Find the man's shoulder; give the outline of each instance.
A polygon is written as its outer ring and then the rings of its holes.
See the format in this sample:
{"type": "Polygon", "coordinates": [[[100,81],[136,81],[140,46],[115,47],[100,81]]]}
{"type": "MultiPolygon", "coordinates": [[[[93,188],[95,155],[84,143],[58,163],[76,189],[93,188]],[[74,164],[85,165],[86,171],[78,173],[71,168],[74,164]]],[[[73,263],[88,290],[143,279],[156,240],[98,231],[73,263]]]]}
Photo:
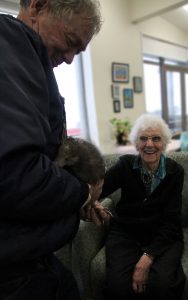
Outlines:
{"type": "Polygon", "coordinates": [[[13,47],[19,47],[19,45],[21,45],[25,43],[25,39],[33,40],[34,41],[38,43],[40,41],[41,43],[41,39],[40,39],[38,34],[23,22],[20,20],[10,15],[6,15],[0,14],[0,34],[1,38],[4,38],[8,43],[8,41],[15,42],[13,47]]]}
{"type": "Polygon", "coordinates": [[[25,34],[22,24],[15,18],[9,15],[4,15],[0,14],[0,36],[2,51],[4,51],[3,46],[6,47],[7,51],[11,50],[12,48],[15,49],[22,47],[23,42],[24,44],[25,34]],[[14,45],[13,47],[11,46],[14,45]]]}
{"type": "Polygon", "coordinates": [[[17,19],[14,17],[10,15],[2,14],[0,14],[0,30],[11,30],[11,31],[15,28],[16,31],[16,27],[19,27],[19,23],[17,19]]]}

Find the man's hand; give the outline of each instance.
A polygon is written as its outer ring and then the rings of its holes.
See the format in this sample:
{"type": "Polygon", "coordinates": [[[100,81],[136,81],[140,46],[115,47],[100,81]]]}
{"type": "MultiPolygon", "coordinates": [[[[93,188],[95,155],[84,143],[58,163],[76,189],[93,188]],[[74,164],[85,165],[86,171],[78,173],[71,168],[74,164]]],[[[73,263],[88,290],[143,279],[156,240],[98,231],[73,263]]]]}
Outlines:
{"type": "Polygon", "coordinates": [[[103,179],[101,180],[94,185],[90,185],[90,192],[91,198],[90,202],[92,206],[93,206],[96,200],[98,200],[102,191],[103,183],[104,185],[104,181],[103,179]]]}

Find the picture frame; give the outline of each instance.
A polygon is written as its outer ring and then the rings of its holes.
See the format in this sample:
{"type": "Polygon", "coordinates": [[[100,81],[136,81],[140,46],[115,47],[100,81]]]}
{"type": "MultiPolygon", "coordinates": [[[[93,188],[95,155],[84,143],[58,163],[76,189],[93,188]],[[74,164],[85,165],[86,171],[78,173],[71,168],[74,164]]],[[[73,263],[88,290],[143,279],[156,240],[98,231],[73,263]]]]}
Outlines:
{"type": "Polygon", "coordinates": [[[124,108],[133,108],[133,89],[127,88],[129,89],[123,89],[123,98],[124,108]]]}
{"type": "Polygon", "coordinates": [[[112,81],[118,83],[128,83],[129,81],[129,64],[121,63],[114,63],[116,62],[112,63],[112,81]]]}
{"type": "Polygon", "coordinates": [[[119,92],[120,88],[119,90],[119,85],[113,84],[112,83],[111,88],[112,98],[115,100],[119,100],[120,94],[120,90],[119,92]]]}
{"type": "Polygon", "coordinates": [[[136,76],[134,76],[133,79],[133,88],[135,93],[141,93],[143,89],[142,86],[142,77],[136,76]]]}
{"type": "Polygon", "coordinates": [[[113,103],[113,110],[115,113],[119,113],[121,110],[120,100],[114,100],[113,103]]]}

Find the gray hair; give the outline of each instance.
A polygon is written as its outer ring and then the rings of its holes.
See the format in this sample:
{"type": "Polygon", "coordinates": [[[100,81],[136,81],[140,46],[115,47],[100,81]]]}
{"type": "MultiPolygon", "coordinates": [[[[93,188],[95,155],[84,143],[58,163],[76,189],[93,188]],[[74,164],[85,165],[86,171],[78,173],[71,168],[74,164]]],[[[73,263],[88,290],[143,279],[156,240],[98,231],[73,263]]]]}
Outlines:
{"type": "MultiPolygon", "coordinates": [[[[102,23],[101,15],[100,10],[100,2],[97,0],[48,0],[48,4],[47,9],[50,14],[55,17],[59,19],[63,17],[68,21],[71,21],[73,15],[78,14],[82,14],[82,18],[84,18],[84,21],[92,28],[93,32],[93,34],[97,34],[100,31],[102,23]]],[[[20,0],[20,6],[25,9],[28,7],[31,2],[31,0],[20,0]]],[[[38,0],[38,3],[42,5],[46,0],[38,0]]]]}
{"type": "Polygon", "coordinates": [[[168,143],[169,143],[172,136],[172,134],[168,126],[162,118],[156,115],[147,114],[143,114],[138,118],[133,126],[131,131],[129,137],[130,142],[136,146],[137,144],[139,135],[141,131],[144,131],[148,129],[154,129],[152,130],[159,129],[161,132],[163,146],[164,151],[165,150],[168,143]]]}

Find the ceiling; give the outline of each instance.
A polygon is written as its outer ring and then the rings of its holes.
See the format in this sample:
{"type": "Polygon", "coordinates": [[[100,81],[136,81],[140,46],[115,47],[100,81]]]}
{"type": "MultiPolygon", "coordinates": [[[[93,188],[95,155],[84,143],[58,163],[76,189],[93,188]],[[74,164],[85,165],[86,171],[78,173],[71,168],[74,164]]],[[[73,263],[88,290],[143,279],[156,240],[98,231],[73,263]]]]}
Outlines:
{"type": "Polygon", "coordinates": [[[187,11],[181,7],[176,9],[175,9],[161,15],[161,17],[162,17],[168,21],[187,33],[188,33],[188,11],[187,11]]]}
{"type": "MultiPolygon", "coordinates": [[[[188,33],[188,11],[184,10],[181,6],[180,8],[175,9],[168,12],[160,15],[162,17],[168,21],[169,22],[180,28],[182,30],[188,33]]],[[[11,6],[12,4],[14,8],[18,8],[19,6],[19,0],[0,0],[0,4],[7,3],[8,6],[8,3],[12,3],[11,6]]]]}

